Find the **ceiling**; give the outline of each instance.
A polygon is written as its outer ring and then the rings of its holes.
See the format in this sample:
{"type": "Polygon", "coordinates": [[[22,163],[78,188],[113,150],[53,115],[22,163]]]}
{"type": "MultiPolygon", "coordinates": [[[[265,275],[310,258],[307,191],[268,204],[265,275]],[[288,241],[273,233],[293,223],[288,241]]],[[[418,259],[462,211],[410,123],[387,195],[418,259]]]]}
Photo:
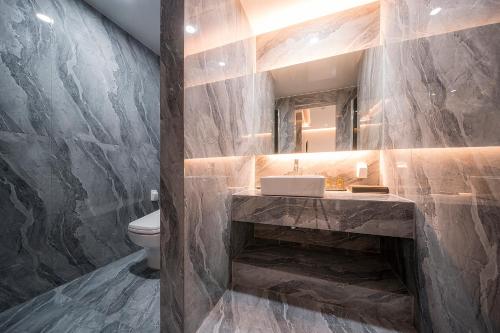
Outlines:
{"type": "Polygon", "coordinates": [[[84,0],[101,13],[115,23],[158,55],[160,54],[160,0],[84,0]]]}
{"type": "Polygon", "coordinates": [[[359,70],[364,51],[357,51],[352,53],[336,56],[324,59],[291,66],[274,70],[271,71],[275,85],[275,94],[277,98],[291,96],[300,95],[306,93],[324,91],[356,86],[358,77],[359,70]]]}
{"type": "MultiPolygon", "coordinates": [[[[239,0],[245,11],[253,30],[253,34],[257,35],[311,19],[376,1],[376,0],[261,0],[239,0]]],[[[83,0],[85,1],[149,48],[159,56],[160,50],[160,20],[161,0],[83,0]]]]}

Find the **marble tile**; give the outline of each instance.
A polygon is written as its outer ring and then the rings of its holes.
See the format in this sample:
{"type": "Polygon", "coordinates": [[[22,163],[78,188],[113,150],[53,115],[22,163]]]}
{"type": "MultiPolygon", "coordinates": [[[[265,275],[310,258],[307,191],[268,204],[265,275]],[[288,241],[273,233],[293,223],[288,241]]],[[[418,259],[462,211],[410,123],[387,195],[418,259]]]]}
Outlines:
{"type": "Polygon", "coordinates": [[[54,3],[54,46],[56,53],[53,60],[52,91],[52,107],[53,111],[52,130],[54,135],[68,137],[76,136],[88,140],[95,140],[101,143],[134,146],[147,142],[159,149],[159,128],[158,123],[159,101],[159,64],[158,57],[115,25],[82,1],[67,1],[62,10],[58,10],[58,4],[54,3]],[[86,33],[76,33],[86,27],[86,33]]]}
{"type": "MultiPolygon", "coordinates": [[[[61,279],[56,276],[49,265],[49,261],[59,259],[61,255],[54,250],[40,238],[45,236],[48,232],[47,228],[50,197],[51,171],[50,160],[50,143],[47,137],[7,132],[0,132],[0,161],[1,165],[0,182],[0,211],[2,215],[2,225],[3,231],[0,237],[0,290],[0,311],[25,301],[44,291],[53,288],[61,279]]],[[[74,275],[79,274],[78,269],[74,268],[71,272],[74,275]]]]}
{"type": "Polygon", "coordinates": [[[86,140],[94,140],[101,143],[133,146],[148,142],[159,148],[159,128],[157,118],[159,110],[159,70],[158,57],[82,1],[68,1],[63,4],[50,0],[39,0],[33,3],[13,6],[2,4],[2,15],[6,16],[3,33],[1,70],[3,74],[1,81],[2,91],[9,91],[0,99],[2,114],[2,130],[43,135],[70,137],[76,136],[86,140]],[[54,24],[50,25],[37,19],[35,15],[39,10],[54,19],[54,24]]]}
{"type": "Polygon", "coordinates": [[[417,208],[416,229],[416,264],[421,317],[421,331],[459,331],[466,327],[472,331],[495,332],[499,327],[497,293],[499,277],[496,270],[491,271],[489,267],[497,267],[499,263],[497,253],[499,234],[497,223],[500,212],[499,147],[485,147],[483,148],[458,148],[390,150],[384,151],[384,181],[394,192],[416,201],[417,208]]]}
{"type": "Polygon", "coordinates": [[[225,185],[229,188],[237,190],[242,190],[254,187],[254,179],[247,176],[253,174],[255,160],[253,156],[240,156],[238,157],[230,157],[208,158],[185,160],[185,177],[192,179],[201,178],[210,179],[210,178],[223,180],[225,185]]]}
{"type": "Polygon", "coordinates": [[[186,88],[185,92],[186,96],[185,126],[191,130],[185,132],[185,140],[186,144],[185,153],[186,158],[216,157],[231,156],[243,156],[263,152],[272,153],[272,136],[262,137],[258,134],[271,133],[274,110],[271,106],[273,99],[269,93],[270,75],[260,75],[255,77],[255,85],[259,87],[254,95],[254,75],[248,75],[242,77],[186,88]]]}
{"type": "Polygon", "coordinates": [[[203,52],[250,38],[252,33],[248,19],[239,0],[185,0],[185,23],[196,27],[197,31],[193,34],[185,34],[185,53],[187,56],[203,52]]]}
{"type": "Polygon", "coordinates": [[[229,286],[230,274],[230,238],[231,190],[227,188],[226,177],[198,177],[185,177],[186,215],[187,227],[185,281],[187,287],[184,293],[186,308],[190,309],[185,315],[185,331],[194,332],[229,286]]]}
{"type": "Polygon", "coordinates": [[[317,305],[313,308],[291,302],[283,295],[278,296],[269,291],[252,292],[244,290],[240,291],[231,290],[226,292],[199,329],[198,333],[213,332],[225,333],[236,332],[286,332],[307,333],[313,331],[319,333],[327,333],[343,331],[348,332],[364,332],[377,333],[382,332],[386,333],[393,332],[415,332],[415,328],[399,323],[393,323],[377,319],[367,318],[361,313],[354,313],[322,305],[317,305]]]}
{"type": "Polygon", "coordinates": [[[257,36],[257,71],[260,72],[329,57],[354,51],[370,48],[379,44],[379,29],[380,21],[379,2],[369,4],[306,22],[257,36]]]}
{"type": "Polygon", "coordinates": [[[51,81],[54,53],[54,32],[51,26],[37,19],[35,15],[36,11],[52,11],[51,2],[47,0],[28,2],[13,2],[1,1],[0,6],[0,66],[0,88],[2,92],[0,99],[0,130],[5,131],[37,135],[48,135],[51,130],[51,81]]]}
{"type": "Polygon", "coordinates": [[[386,43],[399,42],[403,40],[413,39],[471,28],[500,22],[500,2],[493,0],[478,0],[474,1],[462,0],[432,0],[428,1],[402,0],[383,0],[381,3],[381,34],[383,39],[386,43]],[[435,15],[430,15],[431,11],[437,8],[441,8],[441,11],[435,15]]]}
{"type": "Polygon", "coordinates": [[[8,232],[5,240],[12,248],[2,248],[0,270],[7,273],[1,276],[2,301],[0,308],[5,309],[28,299],[137,250],[126,235],[127,223],[156,209],[149,200],[149,190],[159,188],[159,58],[83,1],[36,0],[29,2],[6,1],[0,4],[1,27],[0,60],[0,153],[6,172],[1,175],[4,184],[2,208],[7,216],[4,223],[8,232]],[[52,25],[37,19],[36,13],[43,13],[54,20],[52,25]]]}
{"type": "Polygon", "coordinates": [[[378,254],[368,254],[360,252],[334,249],[317,248],[305,249],[299,245],[282,244],[278,245],[267,245],[263,244],[250,247],[233,260],[232,271],[232,281],[233,287],[239,287],[262,290],[268,290],[285,295],[291,300],[327,304],[346,309],[350,309],[369,317],[382,318],[396,322],[411,324],[413,320],[413,298],[382,256],[378,254]]]}
{"type": "Polygon", "coordinates": [[[270,154],[274,153],[274,129],[275,103],[274,82],[271,73],[267,72],[263,73],[258,73],[254,74],[254,83],[253,112],[254,116],[253,123],[252,138],[254,147],[253,151],[253,155],[260,154],[270,154]]]}
{"type": "Polygon", "coordinates": [[[253,148],[251,139],[253,118],[252,111],[252,101],[253,93],[252,89],[253,75],[203,85],[194,87],[186,88],[185,125],[188,130],[184,132],[186,145],[185,152],[186,158],[214,157],[227,156],[239,156],[251,154],[253,148]]]}
{"type": "Polygon", "coordinates": [[[160,332],[160,289],[159,272],[147,268],[144,251],[142,250],[120,260],[34,298],[27,302],[0,313],[0,331],[5,332],[88,332],[96,331],[107,332],[132,332],[136,331],[147,332],[160,332]]]}
{"type": "Polygon", "coordinates": [[[358,88],[357,103],[358,108],[357,117],[357,150],[364,150],[381,149],[383,137],[383,89],[384,85],[383,60],[384,49],[381,47],[367,49],[363,54],[358,76],[357,84],[358,88]]]}
{"type": "Polygon", "coordinates": [[[357,88],[345,88],[337,91],[337,96],[335,118],[336,129],[335,134],[335,151],[349,151],[356,150],[356,144],[354,141],[353,121],[354,113],[354,101],[357,96],[357,88]]]}
{"type": "Polygon", "coordinates": [[[325,230],[300,228],[291,229],[290,227],[262,224],[254,224],[254,237],[260,239],[273,240],[297,243],[342,249],[376,253],[380,253],[380,237],[367,235],[353,234],[341,232],[333,232],[325,230]]]}
{"type": "Polygon", "coordinates": [[[186,56],[185,61],[185,85],[188,87],[216,82],[248,75],[252,74],[254,71],[255,38],[249,38],[191,55],[186,56]]]}
{"type": "Polygon", "coordinates": [[[232,202],[232,221],[247,222],[305,228],[357,233],[362,234],[409,238],[413,238],[415,225],[414,216],[414,203],[400,197],[388,194],[360,194],[325,192],[325,198],[262,196],[258,190],[250,190],[234,194],[232,202]]]}
{"type": "Polygon", "coordinates": [[[1,176],[4,180],[4,204],[2,209],[8,218],[3,222],[9,232],[4,235],[6,247],[2,249],[2,270],[9,272],[1,279],[2,291],[5,295],[3,309],[7,308],[124,256],[138,249],[127,237],[127,227],[129,222],[158,208],[149,201],[149,189],[157,188],[159,163],[156,149],[151,146],[138,150],[134,150],[79,140],[52,139],[16,133],[0,132],[0,155],[7,171],[1,176]]]}
{"type": "Polygon", "coordinates": [[[161,148],[160,165],[161,257],[161,268],[160,272],[161,288],[161,331],[166,332],[179,333],[184,331],[184,257],[185,253],[184,190],[184,69],[183,61],[184,57],[184,1],[161,0],[161,41],[160,74],[161,86],[160,103],[161,107],[160,114],[160,142],[161,148]]]}
{"type": "Polygon", "coordinates": [[[378,151],[352,151],[350,152],[312,153],[302,154],[272,155],[262,155],[256,156],[256,161],[255,180],[256,186],[260,187],[260,178],[265,176],[288,175],[292,174],[295,159],[299,159],[299,164],[300,172],[305,175],[324,175],[327,179],[326,188],[332,188],[335,184],[335,179],[339,176],[343,178],[346,186],[353,185],[379,185],[379,159],[380,155],[378,151]],[[368,177],[365,179],[360,179],[356,177],[356,164],[359,162],[365,162],[368,166],[368,177]]]}
{"type": "Polygon", "coordinates": [[[499,97],[497,83],[500,73],[500,23],[461,31],[388,45],[385,49],[384,70],[384,114],[385,120],[384,147],[391,148],[468,147],[496,146],[500,144],[496,123],[500,122],[498,110],[499,97]]]}

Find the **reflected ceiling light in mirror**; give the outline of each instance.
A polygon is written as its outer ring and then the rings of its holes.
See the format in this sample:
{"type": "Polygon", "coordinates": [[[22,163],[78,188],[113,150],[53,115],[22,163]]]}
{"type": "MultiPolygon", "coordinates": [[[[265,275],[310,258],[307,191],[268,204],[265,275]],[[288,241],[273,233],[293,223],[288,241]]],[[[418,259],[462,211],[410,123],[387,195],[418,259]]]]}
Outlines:
{"type": "Polygon", "coordinates": [[[437,7],[433,9],[432,9],[430,13],[431,16],[437,15],[440,11],[441,13],[442,8],[441,7],[437,7]]]}
{"type": "Polygon", "coordinates": [[[218,64],[220,67],[225,67],[226,65],[227,64],[223,61],[219,61],[218,64]]]}
{"type": "Polygon", "coordinates": [[[44,14],[40,13],[36,13],[36,17],[40,20],[47,23],[52,24],[54,23],[54,20],[50,17],[44,14]]]}
{"type": "Polygon", "coordinates": [[[449,92],[452,93],[452,94],[456,92],[456,89],[454,89],[449,92]]]}
{"type": "Polygon", "coordinates": [[[364,5],[367,4],[377,2],[377,0],[285,0],[239,0],[242,5],[249,20],[254,34],[258,35],[283,28],[310,20],[364,5]]]}
{"type": "Polygon", "coordinates": [[[193,34],[197,32],[197,30],[195,26],[191,25],[187,24],[189,25],[186,25],[185,30],[188,34],[193,34]]]}

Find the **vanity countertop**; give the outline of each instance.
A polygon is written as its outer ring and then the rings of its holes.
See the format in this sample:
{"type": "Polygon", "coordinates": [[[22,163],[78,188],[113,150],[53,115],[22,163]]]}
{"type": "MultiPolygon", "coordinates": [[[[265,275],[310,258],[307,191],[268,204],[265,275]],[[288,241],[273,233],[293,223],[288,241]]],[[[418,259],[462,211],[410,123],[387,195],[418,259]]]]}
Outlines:
{"type": "MultiPolygon", "coordinates": [[[[382,201],[401,202],[413,204],[413,201],[404,198],[393,194],[365,193],[352,193],[348,191],[325,191],[324,197],[320,197],[316,198],[312,197],[288,197],[291,198],[316,199],[323,200],[339,200],[362,201],[382,201]]],[[[260,189],[247,189],[240,192],[233,194],[233,196],[256,197],[264,197],[268,198],[279,197],[287,197],[285,196],[272,196],[262,195],[260,189]]]]}
{"type": "Polygon", "coordinates": [[[326,230],[405,238],[414,238],[415,215],[415,204],[410,200],[391,194],[357,193],[326,191],[323,198],[275,196],[263,196],[257,188],[232,194],[232,220],[234,221],[326,230]]]}

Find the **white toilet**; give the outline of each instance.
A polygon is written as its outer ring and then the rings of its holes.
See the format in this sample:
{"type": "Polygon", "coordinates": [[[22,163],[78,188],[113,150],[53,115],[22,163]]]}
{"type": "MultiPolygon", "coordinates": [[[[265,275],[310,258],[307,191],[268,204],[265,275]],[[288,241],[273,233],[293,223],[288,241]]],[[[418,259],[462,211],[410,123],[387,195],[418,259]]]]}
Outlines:
{"type": "Polygon", "coordinates": [[[156,269],[160,269],[160,211],[158,210],[130,223],[128,227],[128,233],[132,242],[146,249],[148,267],[156,269]]]}

